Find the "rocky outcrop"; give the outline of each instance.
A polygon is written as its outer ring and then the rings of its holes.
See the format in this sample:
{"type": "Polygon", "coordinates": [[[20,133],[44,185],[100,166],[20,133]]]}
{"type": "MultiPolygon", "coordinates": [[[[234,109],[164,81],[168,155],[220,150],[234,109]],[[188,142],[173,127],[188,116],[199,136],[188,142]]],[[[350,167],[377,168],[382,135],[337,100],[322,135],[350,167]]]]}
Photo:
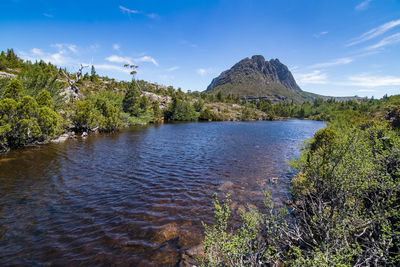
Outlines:
{"type": "Polygon", "coordinates": [[[273,83],[278,83],[295,92],[302,92],[288,68],[277,59],[271,59],[270,61],[266,61],[262,55],[255,55],[250,58],[246,58],[237,63],[230,69],[221,73],[221,75],[212,80],[206,91],[211,91],[219,86],[224,85],[229,83],[245,85],[243,78],[247,78],[251,77],[260,87],[269,87],[273,83]]]}
{"type": "Polygon", "coordinates": [[[300,103],[303,99],[303,92],[296,82],[293,76],[286,65],[282,64],[278,59],[271,59],[270,61],[266,61],[262,55],[255,55],[250,58],[246,58],[237,63],[230,69],[221,73],[217,78],[213,79],[206,91],[214,93],[221,91],[224,95],[233,94],[252,99],[266,99],[275,102],[293,100],[300,103]]]}

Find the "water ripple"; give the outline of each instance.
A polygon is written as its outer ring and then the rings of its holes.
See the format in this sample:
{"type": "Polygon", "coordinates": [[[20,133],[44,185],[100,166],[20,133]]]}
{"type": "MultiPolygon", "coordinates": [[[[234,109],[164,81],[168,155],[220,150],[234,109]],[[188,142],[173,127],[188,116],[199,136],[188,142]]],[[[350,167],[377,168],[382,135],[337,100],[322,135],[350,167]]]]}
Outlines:
{"type": "Polygon", "coordinates": [[[280,203],[288,194],[288,185],[292,174],[284,162],[298,153],[300,144],[316,130],[323,127],[324,123],[309,121],[288,121],[284,122],[262,122],[242,123],[234,122],[167,124],[161,126],[137,127],[115,134],[94,135],[85,139],[69,140],[63,143],[10,152],[0,157],[0,265],[132,265],[145,266],[157,264],[174,265],[178,260],[181,251],[200,242],[202,237],[202,222],[212,223],[211,201],[214,192],[232,195],[234,213],[248,202],[258,205],[262,203],[262,189],[271,186],[274,199],[280,203]]]}

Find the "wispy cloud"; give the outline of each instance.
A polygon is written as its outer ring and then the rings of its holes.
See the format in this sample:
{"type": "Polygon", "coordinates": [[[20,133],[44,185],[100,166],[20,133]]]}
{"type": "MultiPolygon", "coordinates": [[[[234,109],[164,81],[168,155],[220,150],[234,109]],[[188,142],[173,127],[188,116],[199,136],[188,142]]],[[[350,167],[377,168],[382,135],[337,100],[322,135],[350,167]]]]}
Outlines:
{"type": "Polygon", "coordinates": [[[363,1],[355,7],[355,10],[358,11],[366,10],[369,6],[370,2],[372,2],[372,0],[365,0],[363,1]]]}
{"type": "Polygon", "coordinates": [[[296,78],[297,81],[301,84],[327,84],[327,75],[319,70],[315,70],[309,73],[299,73],[295,74],[296,78]]]}
{"type": "Polygon", "coordinates": [[[119,51],[120,49],[120,45],[116,43],[114,44],[113,45],[113,50],[119,51]]]}
{"type": "Polygon", "coordinates": [[[146,16],[152,19],[155,19],[159,17],[159,15],[155,13],[149,13],[151,14],[146,14],[146,16]]]}
{"type": "Polygon", "coordinates": [[[210,74],[215,73],[215,69],[211,67],[209,68],[200,68],[196,70],[197,74],[202,75],[200,76],[204,76],[210,74]]]}
{"type": "Polygon", "coordinates": [[[131,14],[142,14],[148,17],[148,18],[155,19],[159,18],[159,15],[155,13],[145,13],[141,11],[130,9],[121,5],[119,6],[120,10],[124,13],[127,13],[128,15],[131,14]]]}
{"type": "Polygon", "coordinates": [[[54,15],[46,13],[43,13],[43,16],[50,18],[54,18],[54,15]]]}
{"type": "Polygon", "coordinates": [[[77,46],[73,44],[57,43],[58,44],[53,44],[52,47],[57,48],[59,52],[64,54],[67,53],[68,50],[73,53],[78,53],[77,46]]]}
{"type": "Polygon", "coordinates": [[[42,50],[37,48],[33,48],[31,51],[33,54],[38,55],[43,55],[43,51],[42,50]]]}
{"type": "Polygon", "coordinates": [[[46,62],[50,62],[53,64],[64,67],[68,65],[75,64],[79,64],[79,62],[76,58],[76,53],[77,55],[78,50],[77,46],[72,44],[54,44],[50,46],[57,51],[53,52],[46,52],[41,49],[37,48],[33,48],[28,52],[20,51],[19,53],[23,59],[34,61],[38,60],[42,60],[46,62]]]}
{"type": "Polygon", "coordinates": [[[91,52],[97,52],[99,50],[100,46],[100,45],[96,43],[91,45],[90,44],[89,48],[91,52]]]}
{"type": "Polygon", "coordinates": [[[353,62],[353,58],[347,57],[343,57],[345,58],[339,58],[328,62],[320,63],[315,64],[310,67],[313,68],[323,68],[335,66],[339,65],[343,65],[348,64],[352,62],[353,62]]]}
{"type": "Polygon", "coordinates": [[[126,68],[119,66],[108,64],[100,64],[98,65],[94,65],[96,69],[106,70],[111,71],[116,71],[130,74],[130,70],[126,68]]]}
{"type": "Polygon", "coordinates": [[[158,62],[153,58],[149,56],[144,56],[140,58],[136,58],[135,61],[140,62],[148,62],[152,63],[156,66],[159,66],[158,62]]]}
{"type": "Polygon", "coordinates": [[[123,13],[134,14],[138,14],[142,12],[135,10],[127,8],[121,5],[119,7],[123,13]]]}
{"type": "Polygon", "coordinates": [[[365,87],[370,88],[370,87],[389,86],[399,86],[400,84],[400,77],[390,76],[374,76],[363,74],[365,75],[358,75],[350,76],[348,77],[348,81],[340,84],[340,85],[355,86],[365,87]]]}
{"type": "Polygon", "coordinates": [[[127,57],[123,57],[115,55],[112,55],[106,58],[105,59],[110,62],[117,63],[126,64],[124,63],[132,64],[132,62],[131,58],[127,57]]]}
{"type": "Polygon", "coordinates": [[[385,33],[395,27],[400,25],[400,19],[398,20],[394,20],[381,25],[375,28],[374,28],[358,37],[354,39],[349,43],[346,45],[347,47],[355,45],[369,40],[379,36],[385,33]]]}
{"type": "Polygon", "coordinates": [[[357,92],[376,92],[376,90],[372,89],[361,89],[357,90],[357,92]]]}
{"type": "Polygon", "coordinates": [[[181,45],[185,45],[189,46],[193,48],[197,48],[198,46],[199,45],[190,42],[186,40],[181,40],[180,43],[181,45]]]}
{"type": "Polygon", "coordinates": [[[138,58],[133,59],[129,57],[123,57],[116,55],[112,55],[106,58],[105,58],[108,62],[125,64],[125,63],[129,64],[133,64],[135,62],[148,62],[154,64],[155,66],[159,66],[158,62],[152,57],[148,56],[145,56],[138,58]]]}
{"type": "Polygon", "coordinates": [[[166,71],[171,72],[179,69],[181,67],[177,66],[172,66],[174,67],[171,67],[167,69],[166,70],[166,71]]]}
{"type": "Polygon", "coordinates": [[[396,33],[396,34],[391,35],[383,39],[377,43],[373,45],[369,46],[364,49],[368,50],[373,50],[385,47],[386,46],[392,45],[395,44],[400,43],[400,33],[396,33]]]}
{"type": "Polygon", "coordinates": [[[312,35],[316,38],[318,38],[324,35],[328,34],[328,31],[323,31],[319,33],[312,35]]]}

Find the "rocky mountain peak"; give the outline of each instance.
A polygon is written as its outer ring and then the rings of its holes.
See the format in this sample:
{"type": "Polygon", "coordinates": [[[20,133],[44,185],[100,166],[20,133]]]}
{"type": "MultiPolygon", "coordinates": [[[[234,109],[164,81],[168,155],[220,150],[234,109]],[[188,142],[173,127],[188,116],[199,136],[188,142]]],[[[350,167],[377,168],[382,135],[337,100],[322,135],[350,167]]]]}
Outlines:
{"type": "Polygon", "coordinates": [[[217,78],[213,79],[206,91],[220,91],[222,88],[222,92],[227,94],[231,93],[235,94],[239,94],[243,96],[262,97],[271,95],[271,89],[274,95],[279,95],[279,91],[278,88],[285,88],[280,91],[288,91],[295,93],[301,93],[302,91],[296,82],[289,69],[276,58],[269,61],[266,61],[262,55],[254,55],[250,58],[246,58],[238,62],[230,69],[221,73],[217,78]]]}

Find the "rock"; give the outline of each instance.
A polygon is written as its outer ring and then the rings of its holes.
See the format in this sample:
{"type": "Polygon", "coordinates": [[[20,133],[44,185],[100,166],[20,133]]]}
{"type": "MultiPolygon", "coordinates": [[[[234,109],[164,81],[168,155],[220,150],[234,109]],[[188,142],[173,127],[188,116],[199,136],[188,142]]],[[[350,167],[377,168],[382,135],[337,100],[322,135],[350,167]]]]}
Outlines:
{"type": "Polygon", "coordinates": [[[67,133],[65,133],[63,134],[57,138],[50,141],[53,143],[57,143],[66,141],[69,137],[70,139],[70,135],[67,133]]]}
{"type": "Polygon", "coordinates": [[[177,224],[175,223],[171,223],[161,226],[161,228],[155,231],[155,233],[151,239],[152,242],[156,244],[161,244],[165,242],[179,237],[179,228],[177,224]]]}
{"type": "Polygon", "coordinates": [[[81,136],[81,137],[85,138],[89,135],[88,134],[87,132],[83,132],[81,136]]]}
{"type": "Polygon", "coordinates": [[[186,250],[185,253],[189,256],[193,258],[198,257],[203,257],[204,255],[204,250],[202,244],[200,244],[195,246],[194,246],[186,250]]]}
{"type": "Polygon", "coordinates": [[[264,99],[277,102],[288,100],[295,100],[295,102],[299,102],[304,101],[302,94],[303,92],[297,84],[289,69],[277,59],[271,59],[270,61],[266,61],[262,55],[255,55],[250,58],[246,58],[237,63],[230,69],[223,72],[216,78],[212,80],[211,84],[207,87],[207,91],[214,93],[220,91],[225,95],[229,94],[238,95],[252,99],[264,99]]]}
{"type": "Polygon", "coordinates": [[[181,262],[180,260],[179,266],[182,267],[186,267],[199,266],[200,261],[199,263],[198,259],[200,259],[205,256],[204,251],[202,244],[201,244],[194,246],[186,250],[185,251],[182,255],[181,262]]]}
{"type": "Polygon", "coordinates": [[[170,244],[166,244],[166,245],[161,247],[154,251],[151,261],[154,262],[161,263],[163,267],[164,266],[176,266],[179,260],[179,254],[178,250],[174,245],[170,244]]]}
{"type": "Polygon", "coordinates": [[[227,190],[232,188],[234,184],[232,183],[234,182],[228,181],[226,182],[225,182],[218,187],[218,190],[223,191],[227,190]]]}

